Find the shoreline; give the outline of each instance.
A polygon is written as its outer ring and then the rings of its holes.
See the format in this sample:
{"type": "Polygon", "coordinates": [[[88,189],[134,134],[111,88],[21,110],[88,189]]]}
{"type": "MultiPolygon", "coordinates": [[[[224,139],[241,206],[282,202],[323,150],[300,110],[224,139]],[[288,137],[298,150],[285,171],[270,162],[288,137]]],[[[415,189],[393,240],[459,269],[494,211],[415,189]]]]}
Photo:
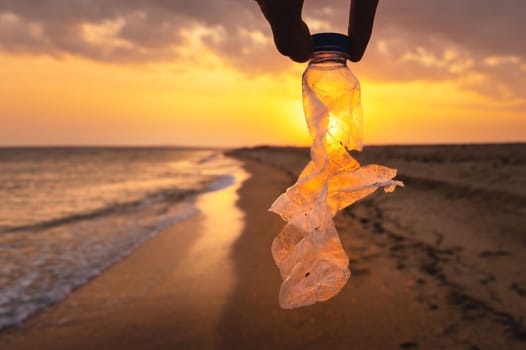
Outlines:
{"type": "MultiPolygon", "coordinates": [[[[198,347],[212,348],[213,339],[205,336],[205,332],[213,329],[214,312],[218,318],[222,303],[234,278],[227,257],[231,243],[241,232],[243,220],[242,213],[235,205],[237,189],[248,175],[238,163],[238,170],[218,177],[203,192],[184,200],[192,202],[196,212],[162,230],[137,246],[126,256],[110,266],[74,290],[65,298],[30,316],[20,323],[7,327],[0,332],[0,349],[116,349],[124,346],[131,349],[158,348],[174,348],[186,342],[194,342],[198,347]],[[229,224],[229,233],[214,238],[213,226],[229,224]],[[149,341],[159,331],[167,338],[159,343],[149,341]],[[195,315],[200,315],[199,324],[206,326],[199,331],[195,315]],[[193,335],[196,331],[200,333],[196,340],[193,335]],[[135,335],[133,329],[143,329],[135,335]],[[214,275],[223,277],[220,281],[214,275]],[[202,298],[209,301],[202,303],[202,298]]],[[[175,207],[182,202],[174,202],[175,207]]]]}
{"type": "Polygon", "coordinates": [[[62,290],[58,291],[59,295],[54,296],[44,304],[36,306],[26,307],[26,313],[21,315],[17,314],[6,324],[0,323],[0,332],[17,327],[33,316],[62,302],[78,289],[82,287],[130,255],[146,241],[151,239],[160,233],[198,213],[199,211],[195,204],[199,196],[211,192],[220,191],[233,185],[236,181],[235,176],[230,174],[219,174],[213,179],[204,183],[202,189],[198,190],[193,189],[187,190],[164,190],[135,201],[103,208],[86,213],[75,214],[61,218],[48,221],[29,226],[14,227],[3,233],[0,229],[0,234],[11,235],[23,231],[33,231],[38,234],[47,229],[51,229],[88,220],[111,215],[118,211],[125,211],[142,206],[148,201],[152,207],[153,199],[157,199],[161,193],[168,198],[160,201],[165,202],[172,201],[170,215],[148,229],[138,238],[134,239],[132,243],[110,259],[101,261],[93,270],[88,270],[84,276],[73,281],[62,290]]]}

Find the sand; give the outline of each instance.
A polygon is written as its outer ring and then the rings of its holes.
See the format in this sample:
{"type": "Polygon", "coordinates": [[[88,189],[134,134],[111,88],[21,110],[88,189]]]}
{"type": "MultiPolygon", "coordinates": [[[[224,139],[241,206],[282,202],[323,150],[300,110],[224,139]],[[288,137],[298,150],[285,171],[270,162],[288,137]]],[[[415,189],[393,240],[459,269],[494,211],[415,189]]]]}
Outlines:
{"type": "Polygon", "coordinates": [[[295,178],[308,159],[306,149],[264,147],[234,151],[232,155],[241,160],[250,176],[239,188],[233,187],[199,197],[196,204],[202,213],[177,224],[144,243],[129,256],[74,292],[67,299],[0,334],[1,349],[395,349],[526,349],[526,330],[523,322],[526,310],[526,145],[501,145],[496,146],[404,147],[368,147],[359,157],[364,164],[377,163],[398,168],[406,187],[389,194],[380,192],[340,213],[335,220],[344,246],[350,257],[351,279],[342,292],[330,301],[295,310],[281,310],[278,305],[279,273],[270,256],[270,243],[285,223],[275,215],[266,211],[272,202],[295,178]]]}

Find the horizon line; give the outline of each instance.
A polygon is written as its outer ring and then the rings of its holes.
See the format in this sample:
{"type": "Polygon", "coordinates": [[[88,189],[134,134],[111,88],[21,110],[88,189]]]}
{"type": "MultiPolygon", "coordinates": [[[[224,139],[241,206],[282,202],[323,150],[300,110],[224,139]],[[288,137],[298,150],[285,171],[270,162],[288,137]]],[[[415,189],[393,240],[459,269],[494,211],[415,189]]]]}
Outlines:
{"type": "MultiPolygon", "coordinates": [[[[236,145],[238,146],[219,146],[205,145],[201,146],[191,145],[163,144],[77,144],[18,144],[14,144],[12,145],[0,145],[0,149],[19,148],[177,148],[200,149],[233,149],[248,148],[271,147],[275,147],[279,148],[283,147],[300,148],[311,147],[308,145],[274,144],[236,145]]],[[[440,146],[493,145],[511,145],[526,144],[526,141],[506,141],[498,142],[494,141],[482,142],[474,141],[476,142],[447,142],[425,143],[378,143],[364,144],[363,147],[378,146],[386,147],[391,146],[440,146]]]]}

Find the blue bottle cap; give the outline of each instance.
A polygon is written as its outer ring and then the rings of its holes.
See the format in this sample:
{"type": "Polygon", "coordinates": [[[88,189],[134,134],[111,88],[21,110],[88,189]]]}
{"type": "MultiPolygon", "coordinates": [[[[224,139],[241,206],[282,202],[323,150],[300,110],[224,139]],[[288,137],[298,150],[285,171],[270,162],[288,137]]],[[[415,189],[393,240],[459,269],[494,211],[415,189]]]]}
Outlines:
{"type": "Polygon", "coordinates": [[[340,52],[348,56],[350,55],[350,40],[348,36],[343,34],[337,33],[318,33],[312,35],[313,49],[314,52],[327,51],[333,51],[340,52]]]}

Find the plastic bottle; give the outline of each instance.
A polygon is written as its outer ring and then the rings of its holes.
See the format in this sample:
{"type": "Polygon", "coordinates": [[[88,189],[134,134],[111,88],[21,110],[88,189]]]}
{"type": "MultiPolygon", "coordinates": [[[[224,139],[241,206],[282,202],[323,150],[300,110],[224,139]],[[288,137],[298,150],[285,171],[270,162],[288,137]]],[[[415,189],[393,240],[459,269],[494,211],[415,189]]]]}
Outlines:
{"type": "MultiPolygon", "coordinates": [[[[349,38],[343,34],[333,33],[320,33],[312,35],[314,53],[303,75],[302,83],[304,112],[310,132],[314,142],[313,148],[321,152],[323,147],[329,156],[335,152],[341,152],[342,146],[347,150],[362,150],[362,112],[360,100],[360,84],[347,65],[347,60],[349,56],[349,38]]],[[[317,160],[316,154],[313,154],[313,161],[317,160]]]]}
{"type": "Polygon", "coordinates": [[[303,100],[305,116],[313,142],[311,149],[311,159],[299,176],[297,182],[286,190],[272,205],[270,210],[280,215],[287,223],[273,241],[271,250],[275,263],[279,268],[283,282],[280,288],[279,301],[282,308],[291,309],[327,300],[339,293],[350,277],[349,259],[340,241],[333,219],[337,212],[382,187],[387,193],[404,184],[395,180],[396,170],[378,165],[361,166],[347,151],[362,149],[362,113],[360,101],[360,84],[347,65],[349,39],[344,35],[332,33],[313,34],[314,53],[303,75],[303,100]]]}

